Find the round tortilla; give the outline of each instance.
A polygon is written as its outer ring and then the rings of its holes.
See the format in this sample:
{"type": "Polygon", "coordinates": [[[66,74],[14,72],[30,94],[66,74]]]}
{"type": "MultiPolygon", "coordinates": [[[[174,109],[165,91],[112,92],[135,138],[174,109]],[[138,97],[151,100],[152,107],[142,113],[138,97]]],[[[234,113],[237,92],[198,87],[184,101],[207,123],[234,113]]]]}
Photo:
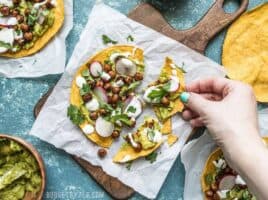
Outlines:
{"type": "Polygon", "coordinates": [[[31,55],[37,52],[43,48],[56,34],[59,31],[63,24],[64,20],[64,4],[63,0],[57,0],[57,3],[54,9],[53,10],[55,18],[53,25],[39,38],[37,40],[31,48],[27,50],[21,50],[15,53],[8,53],[0,54],[0,56],[12,58],[19,58],[31,55]]]}
{"type": "MultiPolygon", "coordinates": [[[[211,153],[206,162],[203,169],[201,176],[201,186],[203,194],[205,194],[205,190],[206,191],[210,189],[210,186],[206,184],[206,175],[216,170],[216,168],[213,163],[214,159],[215,160],[222,155],[222,152],[220,148],[217,148],[216,150],[211,153]]],[[[268,137],[263,137],[263,141],[268,145],[268,137]]]]}
{"type": "Polygon", "coordinates": [[[225,67],[227,69],[228,75],[231,79],[242,81],[249,84],[253,87],[256,97],[259,102],[268,102],[268,13],[268,3],[265,3],[254,9],[245,13],[236,21],[231,25],[227,33],[224,43],[223,48],[222,59],[222,63],[225,67]]]}
{"type": "MultiPolygon", "coordinates": [[[[79,68],[72,82],[70,97],[70,103],[73,105],[80,107],[83,103],[83,102],[82,98],[80,94],[80,90],[76,84],[76,78],[77,76],[81,76],[82,71],[86,69],[88,69],[87,64],[88,63],[90,63],[94,61],[98,61],[102,63],[104,63],[104,61],[111,53],[116,51],[125,52],[130,52],[131,54],[131,58],[136,58],[139,62],[143,63],[143,52],[141,49],[134,46],[126,45],[114,45],[116,46],[109,47],[99,52],[92,57],[84,64],[79,68]]],[[[90,134],[86,134],[87,138],[98,145],[106,148],[110,147],[113,141],[112,137],[107,137],[105,138],[100,136],[95,132],[90,134]]],[[[94,126],[93,122],[88,120],[86,120],[86,122],[80,125],[81,130],[85,125],[86,124],[90,124],[94,126]]]]}

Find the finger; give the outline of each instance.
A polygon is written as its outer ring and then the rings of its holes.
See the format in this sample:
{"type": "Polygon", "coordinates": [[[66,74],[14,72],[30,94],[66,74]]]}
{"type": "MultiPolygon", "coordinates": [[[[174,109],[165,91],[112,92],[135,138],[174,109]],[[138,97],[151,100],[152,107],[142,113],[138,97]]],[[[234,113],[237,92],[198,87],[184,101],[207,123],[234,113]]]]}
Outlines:
{"type": "Polygon", "coordinates": [[[222,96],[217,94],[209,93],[201,93],[200,95],[206,99],[213,101],[221,101],[222,100],[222,96]]]}
{"type": "Polygon", "coordinates": [[[214,78],[208,78],[199,80],[190,84],[187,87],[186,85],[186,89],[188,92],[201,93],[214,93],[220,95],[222,95],[223,92],[226,87],[228,87],[231,81],[225,78],[218,78],[212,77],[214,78]]]}
{"type": "Polygon", "coordinates": [[[183,111],[182,114],[182,118],[187,121],[188,121],[194,118],[198,117],[198,114],[188,109],[187,109],[183,111]]]}
{"type": "Polygon", "coordinates": [[[196,118],[195,118],[191,120],[190,119],[190,123],[192,127],[200,127],[204,126],[204,124],[200,117],[196,118]]]}

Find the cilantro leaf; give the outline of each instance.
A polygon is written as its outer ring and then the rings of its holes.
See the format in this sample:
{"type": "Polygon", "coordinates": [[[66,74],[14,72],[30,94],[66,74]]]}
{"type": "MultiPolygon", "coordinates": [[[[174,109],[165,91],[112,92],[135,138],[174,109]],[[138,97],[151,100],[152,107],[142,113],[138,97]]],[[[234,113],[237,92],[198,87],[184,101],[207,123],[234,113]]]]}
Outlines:
{"type": "Polygon", "coordinates": [[[133,124],[133,120],[132,122],[128,115],[124,114],[119,114],[117,115],[111,116],[110,120],[112,123],[116,123],[114,122],[119,121],[127,125],[128,126],[134,125],[133,124]]]}
{"type": "Polygon", "coordinates": [[[156,90],[152,90],[148,95],[149,98],[155,100],[156,102],[160,102],[163,97],[168,93],[167,91],[160,87],[156,90]]]}
{"type": "Polygon", "coordinates": [[[150,129],[149,131],[148,129],[147,136],[150,141],[153,141],[155,136],[155,134],[154,130],[150,129]]]}
{"type": "Polygon", "coordinates": [[[3,47],[7,49],[11,49],[11,45],[8,43],[6,43],[2,41],[0,41],[0,47],[3,47]]]}
{"type": "Polygon", "coordinates": [[[106,35],[102,35],[102,38],[103,44],[107,44],[112,43],[113,44],[117,44],[118,42],[113,40],[106,35]]]}
{"type": "Polygon", "coordinates": [[[211,185],[213,183],[214,179],[212,174],[210,173],[205,176],[205,181],[207,185],[211,185]]]}
{"type": "Polygon", "coordinates": [[[156,161],[158,153],[156,152],[152,152],[152,153],[146,156],[145,159],[149,161],[150,161],[151,164],[156,161]]]}
{"type": "Polygon", "coordinates": [[[86,94],[90,93],[91,89],[89,85],[90,84],[83,84],[82,88],[80,90],[80,95],[82,96],[86,94]]]}
{"type": "Polygon", "coordinates": [[[132,35],[128,35],[128,37],[126,38],[128,42],[133,42],[134,40],[133,36],[132,35]]]}
{"type": "Polygon", "coordinates": [[[85,117],[82,112],[80,108],[74,105],[70,105],[68,108],[67,113],[67,115],[74,124],[79,125],[85,121],[85,117]]]}
{"type": "Polygon", "coordinates": [[[133,106],[129,106],[127,110],[127,112],[134,113],[136,112],[136,108],[133,106]]]}

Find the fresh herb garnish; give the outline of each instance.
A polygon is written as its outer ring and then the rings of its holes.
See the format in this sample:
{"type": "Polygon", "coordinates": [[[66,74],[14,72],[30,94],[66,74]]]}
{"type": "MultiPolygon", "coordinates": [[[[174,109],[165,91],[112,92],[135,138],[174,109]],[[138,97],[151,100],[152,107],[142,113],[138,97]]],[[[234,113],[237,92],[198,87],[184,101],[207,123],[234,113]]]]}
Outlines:
{"type": "Polygon", "coordinates": [[[167,94],[167,91],[161,88],[161,87],[157,88],[159,89],[153,90],[148,94],[148,97],[156,102],[160,102],[163,97],[167,94]]]}
{"type": "Polygon", "coordinates": [[[133,36],[132,35],[128,35],[128,37],[126,38],[128,42],[133,42],[134,40],[133,36]]]}
{"type": "Polygon", "coordinates": [[[158,153],[157,155],[157,152],[152,152],[152,153],[146,156],[145,159],[149,161],[150,161],[151,164],[156,161],[158,153]]]}
{"type": "Polygon", "coordinates": [[[147,136],[150,141],[153,141],[155,136],[155,134],[154,130],[150,129],[149,129],[147,133],[147,136]]]}
{"type": "Polygon", "coordinates": [[[6,43],[2,41],[0,41],[0,47],[3,47],[7,49],[11,49],[11,45],[8,43],[6,43]]]}
{"type": "Polygon", "coordinates": [[[133,124],[133,123],[129,117],[128,115],[124,114],[119,114],[117,115],[111,116],[109,121],[113,123],[116,123],[114,122],[119,121],[127,125],[128,126],[134,125],[133,124]]]}
{"type": "Polygon", "coordinates": [[[104,102],[100,102],[100,107],[106,110],[107,111],[112,112],[114,109],[108,104],[104,102]]]}
{"type": "Polygon", "coordinates": [[[28,17],[27,22],[28,25],[33,26],[35,23],[37,19],[37,17],[32,14],[31,13],[28,17]]]}
{"type": "Polygon", "coordinates": [[[207,174],[205,177],[205,181],[207,185],[211,185],[213,183],[214,179],[212,174],[210,173],[211,174],[207,174]]]}
{"type": "Polygon", "coordinates": [[[82,88],[80,90],[80,95],[82,96],[86,94],[90,93],[91,89],[89,85],[90,84],[83,84],[82,88]]]}
{"type": "Polygon", "coordinates": [[[106,35],[102,35],[102,39],[104,44],[107,44],[112,43],[113,44],[117,44],[118,42],[113,40],[106,35]]]}
{"type": "Polygon", "coordinates": [[[129,106],[127,110],[127,112],[134,113],[136,112],[136,108],[133,106],[129,106]]]}
{"type": "Polygon", "coordinates": [[[136,81],[132,83],[128,86],[127,87],[125,86],[122,88],[119,94],[119,96],[124,96],[127,92],[135,90],[140,84],[142,82],[138,81],[136,81]]]}
{"type": "Polygon", "coordinates": [[[130,170],[132,165],[132,161],[130,161],[126,163],[126,166],[127,170],[130,170]]]}
{"type": "Polygon", "coordinates": [[[84,69],[86,70],[83,70],[81,74],[82,74],[83,77],[87,77],[90,76],[89,70],[88,69],[84,69]]]}
{"type": "Polygon", "coordinates": [[[84,117],[83,113],[80,108],[74,105],[70,105],[68,108],[67,115],[74,124],[79,125],[84,122],[85,118],[85,115],[84,117]]]}

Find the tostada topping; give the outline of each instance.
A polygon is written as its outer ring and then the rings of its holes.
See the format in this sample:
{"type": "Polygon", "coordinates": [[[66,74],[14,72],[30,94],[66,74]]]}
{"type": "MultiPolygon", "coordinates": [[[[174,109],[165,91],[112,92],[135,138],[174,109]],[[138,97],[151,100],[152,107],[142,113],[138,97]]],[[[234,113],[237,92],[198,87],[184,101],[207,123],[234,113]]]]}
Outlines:
{"type": "Polygon", "coordinates": [[[98,117],[98,119],[96,121],[96,127],[95,127],[98,134],[103,137],[107,137],[111,136],[114,130],[114,124],[106,120],[102,117],[98,117]]]}
{"type": "Polygon", "coordinates": [[[98,100],[95,98],[94,98],[85,104],[86,108],[90,111],[94,111],[98,110],[100,106],[98,100]]]}
{"type": "Polygon", "coordinates": [[[118,73],[122,75],[129,76],[134,76],[136,74],[137,70],[136,64],[130,60],[126,58],[120,58],[116,61],[115,66],[115,68],[118,73]]]}
{"type": "Polygon", "coordinates": [[[32,1],[28,1],[24,0],[16,1],[0,0],[0,36],[0,46],[1,50],[0,53],[8,52],[11,53],[19,52],[21,50],[27,50],[34,46],[35,42],[53,25],[55,16],[52,10],[56,4],[55,0],[32,1]],[[10,38],[12,34],[14,39],[11,41],[7,41],[6,37],[10,38]],[[3,36],[8,32],[4,29],[9,29],[8,37],[3,36]]]}
{"type": "Polygon", "coordinates": [[[141,100],[136,96],[132,97],[129,97],[132,99],[130,99],[128,104],[125,110],[125,113],[130,117],[137,118],[142,112],[143,106],[141,100]]]}
{"type": "Polygon", "coordinates": [[[77,76],[76,79],[76,85],[80,88],[84,87],[82,86],[85,85],[87,83],[85,79],[86,78],[84,78],[81,76],[77,76]]]}
{"type": "Polygon", "coordinates": [[[102,64],[99,62],[96,61],[91,63],[89,68],[90,70],[91,75],[94,77],[99,77],[100,75],[101,73],[102,75],[103,69],[102,64]]]}

